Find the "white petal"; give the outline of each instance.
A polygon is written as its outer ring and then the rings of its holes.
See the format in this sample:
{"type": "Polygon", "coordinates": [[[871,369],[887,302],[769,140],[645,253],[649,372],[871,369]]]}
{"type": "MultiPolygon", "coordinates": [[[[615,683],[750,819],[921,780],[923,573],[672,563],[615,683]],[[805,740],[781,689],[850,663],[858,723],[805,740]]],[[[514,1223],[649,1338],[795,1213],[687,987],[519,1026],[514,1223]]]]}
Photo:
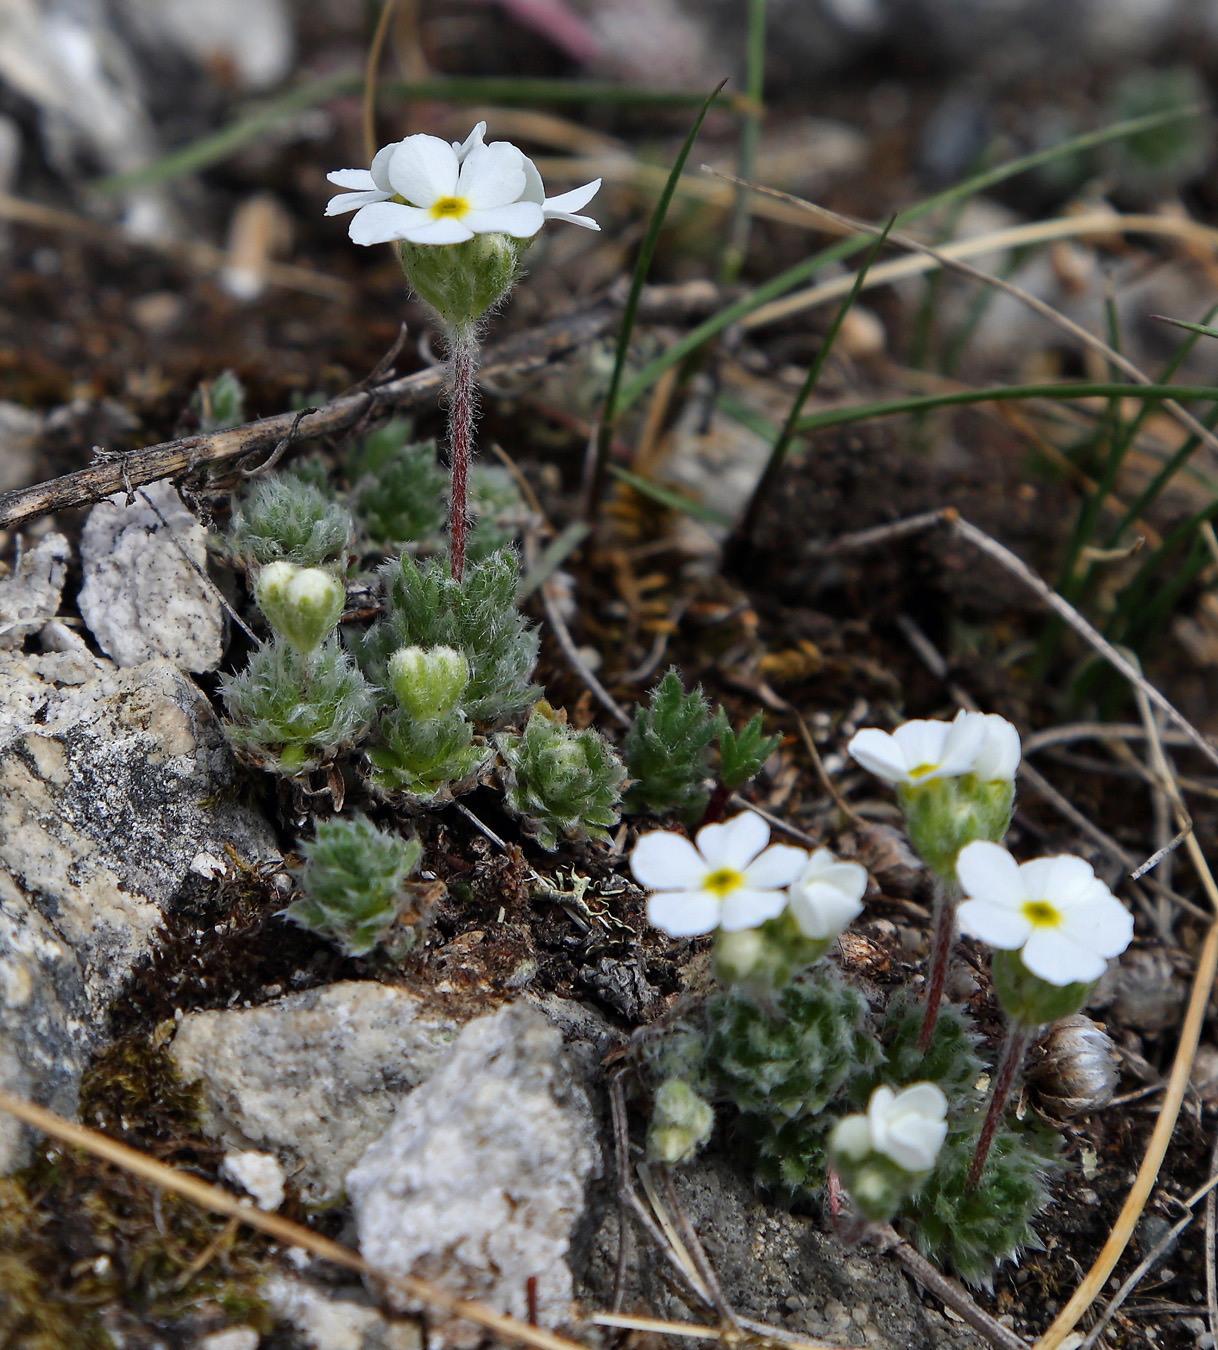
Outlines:
{"type": "Polygon", "coordinates": [[[486,209],[502,206],[519,201],[525,186],[524,156],[516,147],[507,142],[495,142],[488,145],[481,144],[473,147],[461,165],[456,194],[467,200],[472,209],[486,209]]]}
{"type": "Polygon", "coordinates": [[[789,889],[789,908],[803,936],[813,939],[829,939],[837,936],[862,912],[863,906],[858,899],[830,883],[816,880],[809,882],[798,882],[789,889]]]}
{"type": "Polygon", "coordinates": [[[950,725],[941,756],[939,777],[943,777],[964,774],[972,771],[986,743],[988,732],[986,715],[962,710],[950,725]]]}
{"type": "Polygon", "coordinates": [[[1059,930],[1064,937],[1105,958],[1117,957],[1126,949],[1133,936],[1133,917],[1129,910],[1097,880],[1095,892],[1070,907],[1059,930]]]}
{"type": "Polygon", "coordinates": [[[647,905],[647,916],[650,923],[675,937],[697,936],[711,932],[719,925],[720,906],[717,900],[705,891],[666,891],[650,895],[647,905]]]}
{"type": "Polygon", "coordinates": [[[376,185],[373,176],[368,170],[358,169],[344,169],[331,172],[326,175],[328,181],[339,187],[356,190],[376,190],[376,185]]]}
{"type": "Polygon", "coordinates": [[[722,912],[719,924],[726,932],[733,932],[758,927],[763,923],[780,915],[787,906],[787,894],[780,890],[764,890],[741,887],[728,893],[722,900],[722,912]]]}
{"type": "Polygon", "coordinates": [[[920,1115],[911,1115],[894,1123],[889,1132],[884,1153],[901,1167],[910,1172],[925,1171],[932,1167],[946,1136],[947,1129],[946,1120],[932,1120],[920,1115]]]}
{"type": "Polygon", "coordinates": [[[534,163],[529,157],[522,155],[522,162],[525,174],[525,185],[520,195],[521,200],[533,202],[539,205],[544,205],[545,199],[544,185],[539,172],[534,163]]]}
{"type": "Polygon", "coordinates": [[[1050,984],[1059,987],[1078,982],[1089,982],[1099,979],[1106,967],[1106,960],[1065,937],[1061,930],[1041,929],[1033,932],[1020,953],[1022,961],[1030,972],[1050,984]]]}
{"type": "Polygon", "coordinates": [[[698,832],[695,842],[710,871],[725,868],[743,871],[766,846],[770,836],[770,828],[763,818],[753,812],[744,812],[723,823],[708,825],[698,832]]]}
{"type": "Polygon", "coordinates": [[[775,844],[766,849],[744,869],[746,881],[749,886],[763,889],[787,887],[804,872],[809,857],[803,849],[785,845],[775,844]]]}
{"type": "Polygon", "coordinates": [[[1001,950],[1014,950],[1020,948],[1028,939],[1033,930],[1029,921],[1017,911],[991,903],[987,900],[966,900],[957,907],[957,918],[960,928],[964,933],[1001,950]]]}
{"type": "Polygon", "coordinates": [[[576,225],[599,232],[601,227],[596,220],[589,216],[546,210],[544,219],[559,221],[576,225]]]}
{"type": "Polygon", "coordinates": [[[1096,879],[1093,869],[1085,860],[1068,854],[1029,861],[1020,867],[1021,883],[1028,898],[1034,900],[1043,899],[1063,912],[1090,892],[1096,879]]]}
{"type": "Polygon", "coordinates": [[[481,144],[486,132],[487,124],[484,120],[476,124],[463,143],[451,143],[459,161],[463,161],[475,145],[481,144]]]}
{"type": "Polygon", "coordinates": [[[343,193],[330,199],[325,210],[325,216],[332,216],[346,213],[353,210],[359,210],[368,205],[386,201],[389,194],[374,190],[343,193]]]}
{"type": "Polygon", "coordinates": [[[983,782],[1012,781],[1020,761],[1021,747],[1018,730],[1008,721],[995,713],[985,716],[986,735],[980,750],[975,758],[972,771],[983,782]]]}
{"type": "Polygon", "coordinates": [[[860,864],[838,860],[828,849],[822,847],[814,851],[804,872],[798,880],[807,886],[815,882],[826,882],[856,901],[861,900],[867,889],[867,871],[860,864]]]}
{"type": "Polygon", "coordinates": [[[395,147],[386,171],[394,190],[408,201],[420,207],[430,207],[437,199],[455,195],[459,168],[457,156],[450,144],[431,135],[417,134],[406,138],[395,147]]]}
{"type": "Polygon", "coordinates": [[[866,1115],[856,1114],[841,1119],[834,1127],[829,1138],[829,1149],[849,1159],[860,1160],[866,1157],[872,1150],[872,1139],[870,1126],[866,1115]]]}
{"type": "Polygon", "coordinates": [[[911,1085],[900,1092],[896,1097],[895,1106],[906,1112],[912,1112],[931,1120],[945,1120],[949,1104],[943,1092],[935,1083],[925,1081],[911,1085]]]}
{"type": "Polygon", "coordinates": [[[577,212],[588,203],[600,188],[602,179],[597,179],[592,182],[545,200],[544,207],[547,219],[577,212]]]}
{"type": "MultiPolygon", "coordinates": [[[[905,722],[894,731],[893,736],[899,747],[908,770],[912,771],[922,766],[934,766],[935,770],[940,769],[952,724],[941,721],[920,719],[905,722]]],[[[945,776],[937,771],[925,776],[930,777],[945,776]]]]}
{"type": "Polygon", "coordinates": [[[426,222],[412,228],[406,238],[412,243],[432,245],[446,245],[460,243],[474,237],[473,231],[467,227],[464,219],[460,220],[453,217],[434,218],[426,211],[427,218],[426,222]]]}
{"type": "Polygon", "coordinates": [[[999,845],[988,841],[973,841],[960,850],[956,862],[957,877],[966,895],[995,906],[1018,910],[1031,896],[1027,889],[1025,873],[1027,864],[1021,867],[1007,850],[999,845]]]}
{"type": "Polygon", "coordinates": [[[388,145],[379,150],[373,158],[370,172],[376,186],[389,195],[393,195],[393,189],[389,176],[389,165],[394,153],[401,142],[397,142],[388,145]]]}
{"type": "Polygon", "coordinates": [[[872,1137],[872,1144],[875,1149],[882,1151],[887,1140],[889,1115],[896,1095],[891,1087],[882,1084],[874,1090],[868,1103],[867,1117],[872,1137]]]}
{"type": "Polygon", "coordinates": [[[531,202],[517,202],[492,208],[470,210],[461,219],[476,234],[493,233],[503,233],[516,238],[530,238],[540,230],[545,220],[540,207],[531,202]]]}
{"type": "Polygon", "coordinates": [[[662,890],[691,890],[700,888],[709,870],[703,858],[688,839],[674,832],[654,831],[640,837],[631,855],[630,863],[632,871],[639,884],[649,889],[662,890]]]}
{"type": "Polygon", "coordinates": [[[905,756],[894,737],[877,728],[867,728],[856,733],[847,745],[847,751],[861,766],[877,776],[891,782],[898,783],[909,781],[908,766],[905,756]]]}
{"type": "Polygon", "coordinates": [[[397,203],[382,201],[364,206],[352,220],[349,229],[350,238],[357,244],[369,245],[407,238],[412,231],[429,219],[427,212],[397,203]]]}

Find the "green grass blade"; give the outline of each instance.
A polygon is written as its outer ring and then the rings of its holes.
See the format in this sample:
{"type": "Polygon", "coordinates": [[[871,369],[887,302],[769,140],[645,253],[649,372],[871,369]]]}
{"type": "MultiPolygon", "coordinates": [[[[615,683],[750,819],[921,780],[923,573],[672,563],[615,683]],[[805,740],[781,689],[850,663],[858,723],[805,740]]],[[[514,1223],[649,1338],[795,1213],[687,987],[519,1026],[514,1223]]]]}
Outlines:
{"type": "MultiPolygon", "coordinates": [[[[96,191],[114,194],[155,183],[167,182],[207,168],[232,156],[286,118],[345,94],[357,93],[363,88],[363,71],[343,71],[297,85],[241,114],[224,127],[172,151],[134,172],[98,177],[88,185],[96,191]]],[[[461,104],[538,104],[567,103],[680,108],[699,105],[706,98],[703,91],[663,91],[599,82],[503,77],[446,77],[417,81],[388,81],[379,87],[380,101],[419,101],[461,104]]],[[[715,102],[734,108],[745,105],[739,96],[717,96],[715,102]]]]}
{"type": "Polygon", "coordinates": [[[704,523],[730,529],[732,523],[731,519],[717,511],[621,466],[608,464],[608,473],[615,477],[642,495],[671,510],[680,512],[704,523]]]}
{"type": "MultiPolygon", "coordinates": [[[[736,177],[746,180],[752,178],[761,136],[766,48],[766,0],[748,0],[748,21],[746,43],[746,95],[750,105],[741,113],[736,177]]],[[[751,220],[751,192],[738,184],[718,271],[719,284],[731,284],[736,280],[747,253],[751,220]]]]}
{"type": "Polygon", "coordinates": [[[642,290],[666,215],[685,165],[707,112],[726,83],[725,78],[703,102],[685,139],[654,209],[635,264],[630,288],[619,329],[614,363],[597,440],[596,462],[593,468],[588,506],[590,512],[595,513],[604,485],[604,475],[616,421],[620,411],[620,393],[627,354],[642,290]]]}
{"type": "Polygon", "coordinates": [[[767,462],[750,498],[745,511],[728,547],[729,551],[747,549],[760,510],[798,433],[798,427],[806,403],[817,383],[847,314],[856,302],[872,265],[882,249],[895,222],[894,216],[875,240],[856,275],[853,286],[836,313],[792,403],[782,428],[774,442],[767,462]]]}
{"type": "MultiPolygon", "coordinates": [[[[645,366],[622,389],[618,404],[619,413],[624,412],[669,368],[759,307],[795,288],[835,262],[843,260],[864,248],[871,236],[859,235],[840,241],[789,268],[709,318],[645,366]]],[[[896,227],[905,227],[947,204],[977,194],[1016,175],[1027,172],[1059,158],[1084,151],[1186,118],[1200,116],[1205,110],[1204,105],[1189,105],[1125,121],[1069,139],[1060,145],[1026,155],[978,173],[906,209],[896,217],[896,227]]]]}
{"type": "MultiPolygon", "coordinates": [[[[1161,315],[1153,315],[1152,318],[1187,331],[1195,335],[1218,338],[1218,330],[1205,323],[1192,323],[1161,315]]],[[[1211,308],[1210,315],[1215,312],[1211,308]]]]}

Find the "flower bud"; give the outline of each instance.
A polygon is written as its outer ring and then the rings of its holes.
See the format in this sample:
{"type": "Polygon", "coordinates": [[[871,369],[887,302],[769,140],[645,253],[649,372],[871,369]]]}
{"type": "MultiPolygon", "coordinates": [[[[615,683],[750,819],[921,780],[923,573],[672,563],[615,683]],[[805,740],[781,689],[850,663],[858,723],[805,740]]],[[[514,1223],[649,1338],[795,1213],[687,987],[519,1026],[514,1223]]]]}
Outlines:
{"type": "Polygon", "coordinates": [[[1111,1101],[1119,1079],[1115,1046],[1104,1029],[1083,1014],[1073,1014],[1054,1025],[1040,1043],[1038,1056],[1026,1071],[1025,1078],[1037,1088],[1043,1105],[1057,1117],[1070,1117],[1089,1113],[1103,1108],[1111,1101]]]}
{"type": "Polygon", "coordinates": [[[724,985],[745,985],[757,988],[776,989],[784,987],[799,973],[818,961],[828,949],[834,938],[811,939],[804,936],[793,914],[788,908],[776,918],[767,921],[754,928],[732,931],[721,929],[717,931],[712,956],[713,971],[716,979],[724,985]]]}
{"type": "Polygon", "coordinates": [[[417,645],[398,649],[389,659],[388,670],[391,687],[400,706],[416,721],[425,722],[444,715],[454,709],[470,678],[469,665],[464,655],[452,647],[440,646],[425,649],[417,645]]]}
{"type": "Polygon", "coordinates": [[[285,561],[275,561],[262,568],[254,583],[255,600],[274,631],[303,656],[314,652],[337,626],[345,603],[345,591],[342,583],[329,572],[320,568],[302,568],[285,561]]]}
{"type": "Polygon", "coordinates": [[[1014,798],[1014,783],[1008,777],[985,781],[970,773],[955,777],[934,778],[923,783],[898,785],[897,792],[911,843],[930,868],[945,881],[954,883],[956,858],[963,847],[977,840],[999,842],[1009,826],[1014,798]]]}
{"type": "Polygon", "coordinates": [[[510,291],[518,275],[522,243],[502,233],[485,233],[456,244],[439,247],[429,244],[416,244],[403,240],[399,245],[400,262],[411,288],[452,330],[469,331],[487,311],[495,307],[510,291]]]}
{"type": "Polygon", "coordinates": [[[713,1108],[685,1080],[670,1078],[661,1084],[655,1095],[653,1112],[647,1135],[647,1155],[650,1160],[672,1165],[686,1162],[704,1147],[712,1132],[714,1120],[713,1108]]]}

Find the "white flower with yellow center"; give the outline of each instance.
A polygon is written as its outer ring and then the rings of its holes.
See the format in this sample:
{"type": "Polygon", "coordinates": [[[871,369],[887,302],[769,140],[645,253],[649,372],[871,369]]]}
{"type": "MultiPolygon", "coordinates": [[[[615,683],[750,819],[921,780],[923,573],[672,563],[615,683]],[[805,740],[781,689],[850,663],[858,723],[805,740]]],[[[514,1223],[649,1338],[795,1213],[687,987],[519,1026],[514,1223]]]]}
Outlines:
{"type": "Polygon", "coordinates": [[[768,846],[770,826],[756,813],[746,812],[724,823],[704,826],[693,843],[678,833],[657,831],[640,837],[631,856],[632,872],[641,885],[653,891],[646,906],[649,922],[673,936],[695,936],[721,929],[730,932],[756,927],[782,913],[787,903],[786,887],[796,880],[809,862],[805,850],[783,845],[768,846]]]}
{"type": "Polygon", "coordinates": [[[858,731],[847,746],[848,753],[868,771],[895,784],[911,785],[972,773],[985,782],[1013,779],[1020,757],[1019,736],[1013,725],[998,715],[961,711],[951,723],[938,720],[912,720],[904,723],[891,734],[874,727],[858,731]]]}
{"type": "Polygon", "coordinates": [[[862,900],[867,884],[867,872],[860,864],[840,861],[826,848],[818,848],[812,854],[803,870],[789,888],[788,903],[791,914],[803,936],[815,940],[829,940],[838,936],[863,910],[862,900]]]}
{"type": "Polygon", "coordinates": [[[1049,857],[1018,864],[1008,851],[995,843],[975,841],[962,848],[957,860],[957,874],[967,898],[956,910],[960,927],[966,933],[1001,951],[1018,951],[1024,966],[1037,978],[1057,987],[1094,982],[1103,974],[1108,959],[1121,955],[1133,936],[1133,917],[1083,859],[1070,856],[1049,857]]]}
{"type": "Polygon", "coordinates": [[[449,143],[431,135],[417,134],[379,150],[369,170],[346,169],[328,173],[328,180],[347,191],[329,200],[326,215],[357,211],[348,230],[353,241],[365,245],[403,240],[416,244],[446,245],[464,242],[479,234],[501,233],[521,240],[533,237],[548,217],[565,220],[599,229],[591,218],[569,214],[589,200],[599,186],[599,181],[552,199],[546,199],[537,169],[518,148],[507,142],[484,143],[485,123],[479,123],[464,143],[449,143]]]}

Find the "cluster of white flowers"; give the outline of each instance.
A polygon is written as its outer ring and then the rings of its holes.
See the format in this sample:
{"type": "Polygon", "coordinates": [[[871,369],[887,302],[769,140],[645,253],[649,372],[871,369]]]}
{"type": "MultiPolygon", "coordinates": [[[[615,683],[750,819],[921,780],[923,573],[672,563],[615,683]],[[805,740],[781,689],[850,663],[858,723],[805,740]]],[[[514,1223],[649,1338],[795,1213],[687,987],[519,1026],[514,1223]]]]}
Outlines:
{"type": "Polygon", "coordinates": [[[1108,959],[1122,954],[1133,937],[1133,916],[1082,858],[1070,856],[1045,857],[1021,864],[1002,846],[979,840],[961,849],[956,870],[967,898],[957,909],[961,930],[1000,951],[1018,951],[1027,971],[1057,988],[1100,979],[1108,959]]]}
{"type": "Polygon", "coordinates": [[[724,823],[705,826],[692,842],[676,832],[657,831],[641,836],[632,854],[631,867],[638,882],[652,891],[648,904],[648,921],[674,936],[704,935],[717,929],[734,932],[758,927],[789,909],[804,937],[820,940],[835,938],[861,911],[867,880],[865,869],[858,864],[838,861],[827,849],[818,849],[811,855],[801,848],[769,843],[770,829],[765,820],[754,812],[746,812],[724,823]]]}
{"type": "Polygon", "coordinates": [[[402,240],[416,244],[447,245],[465,242],[477,234],[498,233],[525,240],[537,234],[546,220],[557,219],[595,230],[600,228],[592,217],[578,214],[600,188],[600,180],[548,199],[539,172],[531,159],[509,142],[484,142],[486,123],[480,121],[463,143],[450,143],[428,134],[416,134],[380,149],[368,169],[344,169],[327,174],[329,182],[348,190],[329,200],[326,215],[356,211],[348,232],[355,243],[366,245],[402,240]]]}
{"type": "Polygon", "coordinates": [[[972,775],[982,782],[1012,781],[1019,764],[1021,749],[1017,729],[1001,716],[961,710],[951,723],[938,720],[908,720],[890,734],[876,728],[860,729],[849,742],[846,750],[862,767],[893,784],[916,785],[942,778],[972,775]]]}

